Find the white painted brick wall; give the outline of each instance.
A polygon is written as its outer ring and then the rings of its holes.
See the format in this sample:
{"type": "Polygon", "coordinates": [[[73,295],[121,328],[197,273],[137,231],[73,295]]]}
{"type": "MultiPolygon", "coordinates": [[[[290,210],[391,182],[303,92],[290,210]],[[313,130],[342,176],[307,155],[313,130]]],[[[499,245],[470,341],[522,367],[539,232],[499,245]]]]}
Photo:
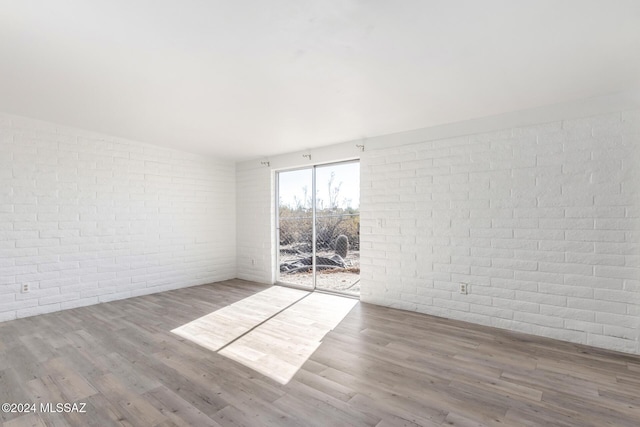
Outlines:
{"type": "Polygon", "coordinates": [[[200,156],[62,127],[27,119],[0,114],[0,321],[232,278],[236,275],[235,164],[200,156]],[[31,292],[23,294],[19,292],[22,283],[30,283],[31,292]]]}
{"type": "Polygon", "coordinates": [[[262,165],[258,162],[254,161],[237,168],[237,219],[238,223],[237,234],[237,277],[241,279],[270,284],[274,281],[273,275],[274,251],[272,250],[274,233],[272,228],[275,222],[275,209],[272,204],[275,197],[273,182],[273,173],[271,169],[262,165]]]}
{"type": "Polygon", "coordinates": [[[376,150],[366,150],[361,157],[361,268],[363,301],[639,354],[640,279],[640,111],[635,110],[493,132],[376,150]],[[470,293],[462,296],[458,291],[460,282],[470,283],[470,293]]]}
{"type": "MultiPolygon", "coordinates": [[[[548,111],[547,116],[557,116],[557,121],[460,137],[416,139],[417,131],[368,139],[361,161],[361,268],[363,301],[628,352],[640,353],[640,161],[639,148],[640,110],[563,120],[564,111],[548,111]],[[458,294],[459,282],[471,283],[469,295],[458,294]]],[[[273,171],[259,165],[259,160],[237,164],[238,258],[238,277],[271,284],[274,276],[275,254],[273,204],[273,171]]],[[[354,144],[344,143],[326,152],[317,149],[312,157],[327,162],[351,155],[354,144]]],[[[272,169],[298,166],[300,152],[272,158],[272,169]]],[[[455,134],[455,128],[444,133],[455,134]]]]}

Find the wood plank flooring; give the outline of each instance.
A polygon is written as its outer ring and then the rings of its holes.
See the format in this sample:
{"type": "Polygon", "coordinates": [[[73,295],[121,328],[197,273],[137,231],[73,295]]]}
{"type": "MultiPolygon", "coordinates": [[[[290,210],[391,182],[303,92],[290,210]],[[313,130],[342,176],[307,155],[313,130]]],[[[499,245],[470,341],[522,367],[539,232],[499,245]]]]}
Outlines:
{"type": "Polygon", "coordinates": [[[281,311],[309,295],[309,292],[280,286],[274,286],[269,288],[201,317],[172,330],[172,332],[213,351],[217,351],[228,345],[241,336],[247,333],[281,311]]]}
{"type": "Polygon", "coordinates": [[[224,355],[200,346],[170,331],[267,289],[264,285],[235,280],[0,323],[0,402],[33,403],[86,402],[86,413],[0,413],[0,425],[7,426],[345,426],[640,426],[640,358],[613,352],[413,313],[358,303],[337,327],[324,337],[321,344],[287,384],[282,384],[224,355]]]}
{"type": "Polygon", "coordinates": [[[309,293],[309,294],[277,315],[267,320],[220,351],[221,354],[271,378],[282,384],[288,383],[321,344],[324,336],[337,326],[358,302],[355,299],[320,293],[309,293]]]}

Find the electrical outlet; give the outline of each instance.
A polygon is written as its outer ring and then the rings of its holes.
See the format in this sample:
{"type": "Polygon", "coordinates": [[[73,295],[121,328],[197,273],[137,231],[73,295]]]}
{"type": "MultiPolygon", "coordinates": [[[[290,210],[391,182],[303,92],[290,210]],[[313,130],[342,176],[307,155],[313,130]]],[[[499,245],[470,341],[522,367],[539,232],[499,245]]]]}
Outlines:
{"type": "Polygon", "coordinates": [[[464,283],[460,283],[460,287],[459,290],[460,294],[468,294],[468,284],[464,283]]]}
{"type": "Polygon", "coordinates": [[[255,266],[256,262],[255,259],[251,259],[251,265],[254,266],[255,266]]]}
{"type": "Polygon", "coordinates": [[[21,293],[29,293],[30,291],[30,287],[29,283],[23,283],[21,289],[21,293]]]}

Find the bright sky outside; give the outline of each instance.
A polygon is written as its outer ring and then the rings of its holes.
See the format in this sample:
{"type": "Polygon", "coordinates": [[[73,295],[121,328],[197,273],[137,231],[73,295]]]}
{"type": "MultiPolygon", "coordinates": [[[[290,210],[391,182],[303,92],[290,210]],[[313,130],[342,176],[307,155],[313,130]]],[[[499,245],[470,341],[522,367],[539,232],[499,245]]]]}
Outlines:
{"type": "MultiPolygon", "coordinates": [[[[318,207],[329,205],[329,182],[331,178],[331,172],[335,173],[332,185],[334,190],[339,184],[338,205],[343,208],[359,208],[360,188],[360,173],[359,162],[349,162],[316,167],[316,179],[318,207]]],[[[296,200],[303,201],[305,197],[305,186],[307,190],[306,197],[310,198],[312,189],[312,169],[305,169],[292,171],[280,172],[279,177],[279,189],[280,205],[296,206],[296,200]]]]}

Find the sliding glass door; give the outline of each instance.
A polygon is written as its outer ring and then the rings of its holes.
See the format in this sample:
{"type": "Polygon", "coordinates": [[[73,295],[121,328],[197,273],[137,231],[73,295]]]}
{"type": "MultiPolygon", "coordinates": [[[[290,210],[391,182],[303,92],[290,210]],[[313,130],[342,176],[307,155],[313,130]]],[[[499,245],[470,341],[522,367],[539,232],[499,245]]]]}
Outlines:
{"type": "Polygon", "coordinates": [[[312,261],[314,254],[313,227],[314,220],[313,199],[313,168],[281,172],[277,173],[278,237],[279,246],[278,251],[279,281],[305,288],[314,289],[314,266],[312,261]]]}
{"type": "Polygon", "coordinates": [[[278,218],[278,282],[310,289],[319,289],[325,291],[359,295],[359,271],[360,266],[359,257],[359,163],[355,161],[316,166],[297,170],[279,172],[277,176],[278,218]]]}
{"type": "Polygon", "coordinates": [[[315,243],[316,251],[316,288],[329,291],[359,295],[360,266],[359,253],[359,227],[360,223],[359,204],[359,162],[351,162],[319,166],[315,167],[316,191],[315,222],[316,239],[315,243]]]}

